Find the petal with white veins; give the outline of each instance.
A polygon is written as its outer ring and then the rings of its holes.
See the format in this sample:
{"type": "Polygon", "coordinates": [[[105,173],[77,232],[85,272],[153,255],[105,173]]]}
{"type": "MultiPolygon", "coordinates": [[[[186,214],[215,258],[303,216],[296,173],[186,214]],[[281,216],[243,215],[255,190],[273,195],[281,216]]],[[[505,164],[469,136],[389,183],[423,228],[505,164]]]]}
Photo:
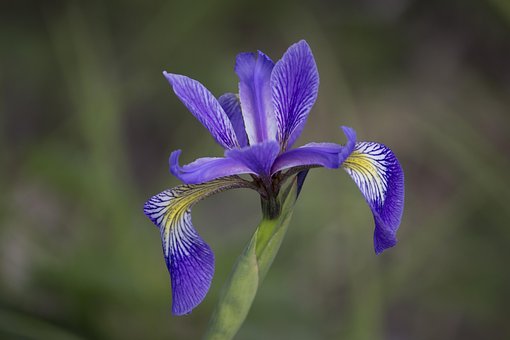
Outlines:
{"type": "Polygon", "coordinates": [[[172,86],[175,93],[192,114],[207,128],[215,140],[226,149],[231,149],[239,146],[235,132],[231,122],[216,98],[199,82],[186,76],[169,73],[165,71],[163,73],[172,86]]]}
{"type": "Polygon", "coordinates": [[[354,150],[343,164],[343,167],[355,182],[361,191],[373,214],[375,223],[374,240],[374,246],[376,254],[383,252],[384,250],[393,246],[397,243],[396,233],[400,224],[404,205],[404,175],[400,163],[392,151],[385,145],[373,142],[360,142],[355,145],[354,150]]]}
{"type": "Polygon", "coordinates": [[[144,213],[160,230],[164,256],[171,280],[172,296],[172,312],[176,315],[188,314],[203,300],[209,289],[214,272],[214,255],[211,249],[203,240],[194,228],[191,221],[191,207],[199,201],[215,193],[235,188],[248,187],[247,182],[237,177],[226,177],[206,183],[195,185],[182,185],[165,191],[149,199],[144,206],[144,213]]]}
{"type": "Polygon", "coordinates": [[[235,131],[239,144],[242,148],[248,145],[248,141],[241,109],[241,105],[240,103],[239,96],[233,93],[226,93],[219,97],[218,101],[224,110],[231,122],[235,131]]]}
{"type": "Polygon", "coordinates": [[[290,46],[281,59],[275,65],[271,75],[272,98],[276,117],[278,132],[278,138],[284,150],[289,149],[301,133],[309,113],[317,98],[319,85],[319,76],[314,58],[310,48],[306,41],[303,40],[291,46],[290,46]]]}
{"type": "Polygon", "coordinates": [[[239,93],[244,121],[249,142],[252,145],[270,140],[276,140],[276,122],[271,97],[271,74],[274,65],[270,58],[260,51],[257,53],[240,53],[236,59],[235,71],[239,78],[239,93]]]}

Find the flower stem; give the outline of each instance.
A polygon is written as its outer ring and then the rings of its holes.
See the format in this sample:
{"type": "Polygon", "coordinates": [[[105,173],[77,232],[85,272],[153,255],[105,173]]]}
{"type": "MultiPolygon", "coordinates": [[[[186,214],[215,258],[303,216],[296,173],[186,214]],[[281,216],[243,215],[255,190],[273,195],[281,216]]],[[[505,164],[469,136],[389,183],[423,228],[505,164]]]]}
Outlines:
{"type": "Polygon", "coordinates": [[[271,220],[276,219],[280,215],[281,209],[281,204],[278,197],[272,195],[267,198],[261,197],[261,203],[263,218],[266,219],[271,220]]]}
{"type": "Polygon", "coordinates": [[[231,273],[220,294],[220,298],[208,326],[204,339],[211,340],[228,340],[234,337],[242,325],[251,307],[257,291],[269,269],[279,249],[287,230],[298,194],[298,181],[295,177],[291,184],[277,196],[269,195],[269,199],[262,198],[263,218],[247,246],[237,260],[231,273]]]}

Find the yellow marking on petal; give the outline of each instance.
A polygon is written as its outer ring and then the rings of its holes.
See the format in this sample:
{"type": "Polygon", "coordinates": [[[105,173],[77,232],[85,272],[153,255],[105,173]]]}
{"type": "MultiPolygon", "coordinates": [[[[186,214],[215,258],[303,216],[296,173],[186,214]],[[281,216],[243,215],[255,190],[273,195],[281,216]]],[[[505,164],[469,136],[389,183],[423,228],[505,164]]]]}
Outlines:
{"type": "Polygon", "coordinates": [[[387,167],[386,152],[378,144],[372,143],[364,142],[357,144],[355,149],[342,165],[351,176],[365,196],[367,200],[380,205],[384,203],[387,186],[387,167]]]}
{"type": "Polygon", "coordinates": [[[151,198],[146,204],[145,211],[148,216],[160,229],[163,240],[165,256],[167,255],[171,244],[179,248],[179,243],[186,239],[182,234],[186,233],[185,220],[188,216],[193,205],[203,199],[215,193],[229,189],[244,187],[249,187],[250,183],[239,178],[239,177],[232,176],[218,179],[208,182],[200,184],[188,185],[181,185],[169,190],[167,190],[151,198]]]}
{"type": "Polygon", "coordinates": [[[344,162],[343,166],[364,174],[366,176],[370,176],[377,177],[377,168],[373,163],[372,159],[369,158],[367,154],[363,154],[355,149],[351,154],[344,162]]]}

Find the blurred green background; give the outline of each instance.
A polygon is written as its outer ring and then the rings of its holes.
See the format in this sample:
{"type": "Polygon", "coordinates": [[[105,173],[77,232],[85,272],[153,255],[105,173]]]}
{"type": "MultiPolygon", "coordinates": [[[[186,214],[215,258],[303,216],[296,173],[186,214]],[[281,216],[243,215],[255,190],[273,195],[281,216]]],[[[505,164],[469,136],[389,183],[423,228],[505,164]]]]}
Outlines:
{"type": "Polygon", "coordinates": [[[343,171],[313,170],[308,177],[287,236],[238,339],[510,339],[510,208],[510,159],[510,2],[505,0],[467,1],[370,0],[356,1],[124,1],[2,1],[0,9],[0,338],[47,339],[196,339],[203,333],[223,282],[261,217],[258,195],[247,190],[227,192],[208,199],[194,208],[194,224],[217,254],[217,269],[209,296],[189,317],[171,317],[170,285],[157,230],[141,212],[144,200],[179,183],[168,171],[167,157],[174,149],[183,149],[183,163],[205,156],[219,156],[223,151],[178,100],[161,74],[164,69],[198,79],[216,95],[238,88],[233,66],[236,53],[261,49],[277,61],[291,43],[306,38],[314,52],[321,77],[320,94],[298,145],[313,141],[344,141],[339,125],[354,126],[360,139],[384,142],[396,152],[406,173],[406,207],[396,247],[376,257],[372,248],[373,221],[368,208],[351,179],[343,171]]]}

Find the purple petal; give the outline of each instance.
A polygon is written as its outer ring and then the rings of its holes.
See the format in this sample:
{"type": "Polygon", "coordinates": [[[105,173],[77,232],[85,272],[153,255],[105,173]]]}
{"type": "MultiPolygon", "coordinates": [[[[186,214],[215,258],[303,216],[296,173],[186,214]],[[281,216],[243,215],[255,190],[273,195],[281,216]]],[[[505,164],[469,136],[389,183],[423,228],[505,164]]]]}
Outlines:
{"type": "Polygon", "coordinates": [[[243,147],[248,145],[248,141],[241,109],[239,98],[236,94],[231,93],[227,93],[219,97],[218,101],[224,110],[230,120],[232,124],[238,140],[240,146],[243,147]]]}
{"type": "Polygon", "coordinates": [[[401,167],[393,152],[388,148],[382,144],[371,142],[361,142],[356,144],[353,153],[343,162],[343,167],[356,183],[372,211],[375,220],[374,247],[377,255],[386,249],[394,246],[397,242],[396,233],[400,224],[404,203],[404,175],[401,167]]]}
{"type": "Polygon", "coordinates": [[[195,230],[191,222],[191,215],[184,212],[182,221],[175,230],[171,231],[169,236],[170,242],[170,247],[169,254],[165,257],[167,266],[170,272],[173,297],[172,304],[172,310],[175,315],[181,315],[190,313],[193,308],[203,300],[209,289],[214,273],[214,255],[210,247],[206,244],[195,230]]]}
{"type": "Polygon", "coordinates": [[[284,149],[290,148],[301,133],[307,118],[309,112],[316,100],[319,86],[319,77],[315,61],[309,46],[303,39],[289,48],[283,56],[281,60],[276,63],[271,76],[272,97],[277,123],[279,140],[284,149]]]}
{"type": "Polygon", "coordinates": [[[280,155],[276,160],[272,169],[272,173],[293,167],[302,166],[319,166],[329,168],[338,168],[340,164],[339,161],[339,154],[342,150],[342,146],[332,143],[310,143],[298,148],[287,151],[280,155]]]}
{"type": "Polygon", "coordinates": [[[249,173],[255,173],[242,162],[231,158],[214,158],[212,157],[200,158],[189,164],[182,166],[179,165],[179,157],[181,153],[181,150],[175,150],[171,155],[169,160],[171,173],[183,182],[187,184],[195,184],[207,182],[214,179],[227,176],[249,173]]]}
{"type": "Polygon", "coordinates": [[[347,141],[345,145],[339,155],[339,161],[341,165],[351,154],[354,150],[356,143],[357,135],[354,129],[346,126],[341,127],[347,139],[347,141]]]}
{"type": "Polygon", "coordinates": [[[280,151],[280,145],[275,141],[269,141],[251,146],[245,148],[228,150],[225,154],[227,158],[233,159],[242,163],[260,177],[266,180],[269,180],[271,175],[271,169],[274,162],[280,151]]]}
{"type": "Polygon", "coordinates": [[[242,53],[237,56],[236,60],[235,71],[239,78],[239,92],[246,131],[250,145],[252,145],[269,140],[276,140],[276,121],[271,96],[271,88],[270,79],[274,64],[266,55],[259,51],[258,53],[242,53]]]}
{"type": "Polygon", "coordinates": [[[172,86],[175,93],[192,114],[207,128],[216,141],[226,149],[237,148],[238,144],[234,129],[228,117],[214,96],[201,84],[197,81],[182,75],[171,74],[166,72],[162,72],[172,86]]]}
{"type": "Polygon", "coordinates": [[[210,248],[199,235],[194,228],[191,221],[191,207],[200,200],[214,193],[234,188],[246,187],[242,180],[234,178],[226,178],[199,185],[182,185],[163,192],[153,197],[144,204],[144,212],[160,230],[165,260],[170,274],[172,291],[172,312],[176,315],[188,314],[203,300],[209,289],[214,272],[214,255],[210,248]]]}
{"type": "Polygon", "coordinates": [[[332,143],[310,143],[298,148],[287,151],[280,155],[276,160],[272,169],[272,173],[292,167],[305,166],[319,166],[329,168],[338,168],[346,158],[350,155],[353,150],[356,138],[356,133],[352,128],[342,127],[343,130],[347,138],[347,142],[345,146],[332,143]]]}

